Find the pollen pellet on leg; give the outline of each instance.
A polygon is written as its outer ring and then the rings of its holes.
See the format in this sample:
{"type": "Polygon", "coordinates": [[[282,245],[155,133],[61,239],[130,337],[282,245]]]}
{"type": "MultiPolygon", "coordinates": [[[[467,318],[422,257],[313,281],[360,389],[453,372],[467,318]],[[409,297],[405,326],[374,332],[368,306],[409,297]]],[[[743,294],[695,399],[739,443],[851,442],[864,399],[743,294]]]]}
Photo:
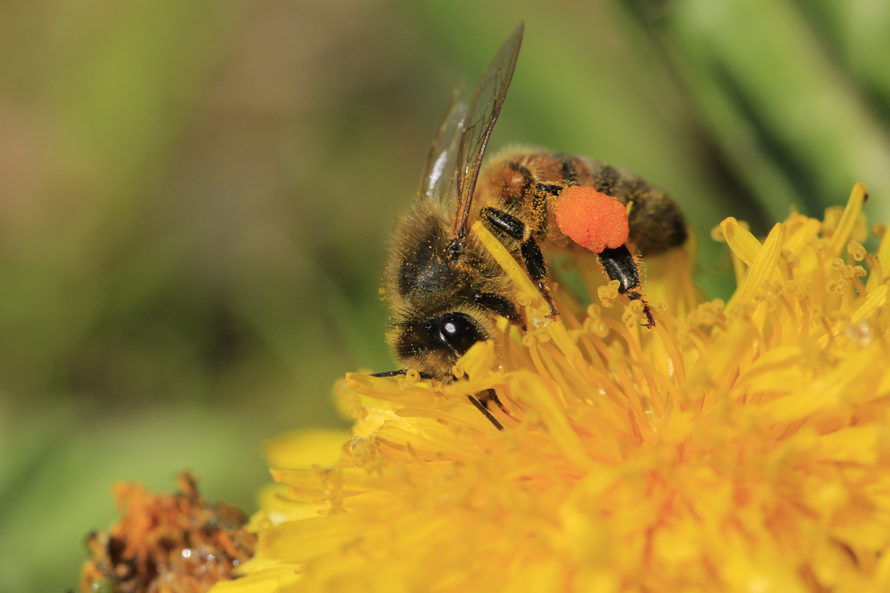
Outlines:
{"type": "Polygon", "coordinates": [[[559,198],[556,214],[557,223],[561,231],[576,243],[598,254],[607,248],[618,248],[626,242],[629,234],[628,214],[625,205],[613,197],[599,192],[588,186],[571,186],[563,190],[559,198]]]}

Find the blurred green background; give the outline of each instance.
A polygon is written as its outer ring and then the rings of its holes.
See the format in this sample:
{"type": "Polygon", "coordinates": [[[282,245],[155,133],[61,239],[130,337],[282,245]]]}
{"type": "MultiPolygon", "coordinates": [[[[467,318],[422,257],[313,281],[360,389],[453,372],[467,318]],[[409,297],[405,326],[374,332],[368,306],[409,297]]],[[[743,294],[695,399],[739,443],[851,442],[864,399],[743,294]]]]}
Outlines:
{"type": "Polygon", "coordinates": [[[252,508],[254,491],[267,479],[259,444],[282,430],[310,426],[342,426],[327,398],[333,381],[347,370],[393,368],[383,343],[386,313],[377,291],[385,241],[394,219],[412,198],[428,146],[454,86],[462,79],[471,88],[501,42],[521,18],[526,22],[526,39],[493,146],[519,141],[594,156],[635,170],[670,191],[684,208],[702,243],[701,281],[712,295],[725,296],[730,287],[725,255],[708,240],[708,230],[729,214],[748,220],[759,233],[795,205],[811,215],[844,201],[855,180],[869,185],[871,220],[890,219],[890,34],[890,4],[884,0],[615,0],[499,3],[493,1],[420,3],[375,1],[17,0],[0,3],[0,465],[0,591],[62,591],[76,584],[84,534],[114,520],[109,488],[116,479],[139,480],[156,489],[172,490],[174,473],[189,467],[201,477],[204,494],[252,508]]]}

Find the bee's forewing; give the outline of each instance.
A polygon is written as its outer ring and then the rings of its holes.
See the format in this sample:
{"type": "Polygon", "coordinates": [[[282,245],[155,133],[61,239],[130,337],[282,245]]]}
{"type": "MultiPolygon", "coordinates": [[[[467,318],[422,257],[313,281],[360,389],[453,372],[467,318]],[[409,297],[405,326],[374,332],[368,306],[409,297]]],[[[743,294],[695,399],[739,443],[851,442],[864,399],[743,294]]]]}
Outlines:
{"type": "Polygon", "coordinates": [[[458,90],[453,93],[449,109],[429,152],[421,180],[419,192],[420,199],[440,201],[445,204],[451,204],[456,200],[457,192],[455,181],[455,174],[459,144],[467,107],[466,102],[457,102],[458,90]]]}
{"type": "Polygon", "coordinates": [[[466,232],[475,187],[487,143],[500,111],[512,78],[522,40],[524,26],[521,22],[504,43],[485,72],[466,111],[460,127],[455,166],[457,200],[454,233],[457,238],[463,238],[466,232]]]}

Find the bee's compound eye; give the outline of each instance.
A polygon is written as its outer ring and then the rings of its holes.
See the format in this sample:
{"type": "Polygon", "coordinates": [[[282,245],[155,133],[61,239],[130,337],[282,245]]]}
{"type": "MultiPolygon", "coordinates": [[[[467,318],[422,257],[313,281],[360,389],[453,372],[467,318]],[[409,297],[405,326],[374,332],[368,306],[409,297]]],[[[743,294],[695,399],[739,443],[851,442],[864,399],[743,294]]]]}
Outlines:
{"type": "Polygon", "coordinates": [[[438,333],[438,339],[450,346],[458,355],[463,355],[474,343],[485,339],[484,332],[468,315],[461,313],[448,313],[434,320],[430,324],[431,333],[438,333]]]}

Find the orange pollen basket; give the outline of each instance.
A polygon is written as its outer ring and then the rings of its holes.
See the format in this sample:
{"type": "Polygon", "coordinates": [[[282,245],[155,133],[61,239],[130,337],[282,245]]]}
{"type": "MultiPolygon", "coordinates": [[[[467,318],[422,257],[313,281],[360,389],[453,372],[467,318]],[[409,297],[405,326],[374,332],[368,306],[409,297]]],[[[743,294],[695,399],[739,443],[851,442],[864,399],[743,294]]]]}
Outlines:
{"type": "Polygon", "coordinates": [[[558,201],[556,216],[557,223],[561,231],[575,242],[595,253],[600,253],[606,248],[616,248],[626,243],[629,232],[627,208],[614,197],[598,192],[590,187],[572,186],[563,190],[558,201]]]}

